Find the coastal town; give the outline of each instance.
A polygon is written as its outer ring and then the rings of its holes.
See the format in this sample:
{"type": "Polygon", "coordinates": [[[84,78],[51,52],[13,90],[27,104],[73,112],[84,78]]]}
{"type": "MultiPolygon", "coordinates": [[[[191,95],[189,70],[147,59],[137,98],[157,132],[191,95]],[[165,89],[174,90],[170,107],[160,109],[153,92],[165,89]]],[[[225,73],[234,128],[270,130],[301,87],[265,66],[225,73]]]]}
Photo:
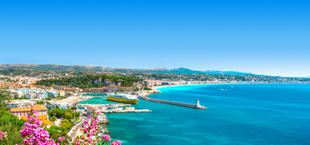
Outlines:
{"type": "MultiPolygon", "coordinates": [[[[160,100],[147,97],[152,93],[161,93],[157,88],[165,86],[190,85],[197,84],[223,84],[228,83],[232,84],[241,83],[310,83],[308,79],[289,78],[258,76],[213,75],[187,74],[174,74],[126,73],[107,73],[97,72],[92,74],[88,72],[84,74],[73,72],[61,73],[57,72],[64,75],[52,75],[41,73],[35,75],[23,75],[4,74],[0,74],[0,84],[2,99],[5,100],[6,110],[10,113],[15,116],[21,121],[26,121],[28,112],[36,111],[39,119],[42,123],[43,127],[47,129],[53,139],[57,139],[60,134],[66,136],[70,143],[83,132],[80,129],[89,115],[94,111],[99,111],[99,124],[108,124],[109,122],[106,113],[147,113],[153,111],[146,108],[140,109],[131,106],[131,103],[114,100],[118,103],[96,104],[84,104],[78,103],[83,101],[98,97],[103,98],[107,98],[106,94],[113,94],[120,93],[126,95],[134,96],[137,101],[139,99],[149,101],[199,109],[206,109],[206,107],[200,105],[198,99],[196,104],[188,104],[180,102],[174,102],[166,100],[160,100]],[[85,82],[78,82],[81,80],[85,80],[85,82]]],[[[108,134],[109,130],[100,129],[102,134],[108,134]]],[[[132,104],[138,103],[136,101],[132,104]]]]}

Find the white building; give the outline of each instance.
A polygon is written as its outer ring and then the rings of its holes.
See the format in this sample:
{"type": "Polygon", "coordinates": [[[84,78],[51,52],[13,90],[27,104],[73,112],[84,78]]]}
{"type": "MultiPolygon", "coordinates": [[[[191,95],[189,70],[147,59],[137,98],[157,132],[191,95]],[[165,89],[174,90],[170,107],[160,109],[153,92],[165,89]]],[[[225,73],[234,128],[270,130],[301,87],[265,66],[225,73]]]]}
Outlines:
{"type": "Polygon", "coordinates": [[[36,104],[36,102],[35,101],[25,100],[13,100],[13,102],[9,102],[7,103],[7,107],[18,108],[26,108],[31,106],[32,105],[36,104]]]}
{"type": "Polygon", "coordinates": [[[26,98],[34,99],[35,96],[36,98],[36,94],[31,92],[26,94],[26,98]]]}
{"type": "Polygon", "coordinates": [[[46,93],[36,93],[36,97],[39,99],[47,98],[47,97],[46,93]]]}

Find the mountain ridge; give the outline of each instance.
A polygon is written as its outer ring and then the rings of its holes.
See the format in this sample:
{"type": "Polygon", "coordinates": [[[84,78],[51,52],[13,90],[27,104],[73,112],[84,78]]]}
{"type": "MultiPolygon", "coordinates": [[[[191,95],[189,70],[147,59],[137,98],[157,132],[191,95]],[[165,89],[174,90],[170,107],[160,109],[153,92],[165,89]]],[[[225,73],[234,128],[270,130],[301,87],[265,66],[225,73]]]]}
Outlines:
{"type": "Polygon", "coordinates": [[[115,68],[97,65],[68,65],[48,64],[0,64],[0,69],[27,69],[44,70],[65,71],[98,71],[111,72],[132,73],[165,73],[186,74],[200,74],[221,75],[257,75],[259,74],[241,72],[235,71],[229,71],[209,70],[204,71],[194,70],[182,67],[180,68],[168,69],[164,67],[160,67],[148,69],[130,68],[123,68],[119,67],[115,68]]]}

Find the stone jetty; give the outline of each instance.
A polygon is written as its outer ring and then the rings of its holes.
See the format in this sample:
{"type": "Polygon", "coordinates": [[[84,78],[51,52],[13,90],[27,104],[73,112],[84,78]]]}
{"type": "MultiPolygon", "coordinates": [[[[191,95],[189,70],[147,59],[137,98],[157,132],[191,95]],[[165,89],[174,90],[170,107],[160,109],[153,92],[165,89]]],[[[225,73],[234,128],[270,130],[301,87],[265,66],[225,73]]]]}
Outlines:
{"type": "Polygon", "coordinates": [[[138,98],[143,100],[155,102],[159,103],[163,103],[167,104],[180,106],[192,108],[197,109],[207,109],[206,107],[202,106],[199,104],[199,100],[197,100],[197,104],[193,104],[178,102],[164,100],[154,99],[144,96],[138,96],[138,98]]]}
{"type": "Polygon", "coordinates": [[[148,112],[152,112],[152,111],[147,109],[135,110],[122,110],[112,109],[110,110],[102,110],[99,112],[106,113],[137,113],[148,112]]]}

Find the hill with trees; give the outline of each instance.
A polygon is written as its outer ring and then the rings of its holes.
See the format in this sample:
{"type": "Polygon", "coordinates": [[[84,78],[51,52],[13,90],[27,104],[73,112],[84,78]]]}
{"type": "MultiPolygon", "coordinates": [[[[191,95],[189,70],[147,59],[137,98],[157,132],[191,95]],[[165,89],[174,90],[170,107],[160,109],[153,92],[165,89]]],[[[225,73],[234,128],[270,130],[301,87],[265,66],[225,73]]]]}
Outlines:
{"type": "Polygon", "coordinates": [[[142,81],[142,79],[132,77],[122,76],[112,76],[104,74],[102,75],[88,75],[76,77],[72,77],[57,79],[47,79],[36,82],[36,85],[42,85],[46,86],[59,85],[76,87],[83,88],[97,88],[105,86],[107,86],[110,84],[118,84],[120,83],[122,87],[132,87],[134,82],[142,81]]]}

